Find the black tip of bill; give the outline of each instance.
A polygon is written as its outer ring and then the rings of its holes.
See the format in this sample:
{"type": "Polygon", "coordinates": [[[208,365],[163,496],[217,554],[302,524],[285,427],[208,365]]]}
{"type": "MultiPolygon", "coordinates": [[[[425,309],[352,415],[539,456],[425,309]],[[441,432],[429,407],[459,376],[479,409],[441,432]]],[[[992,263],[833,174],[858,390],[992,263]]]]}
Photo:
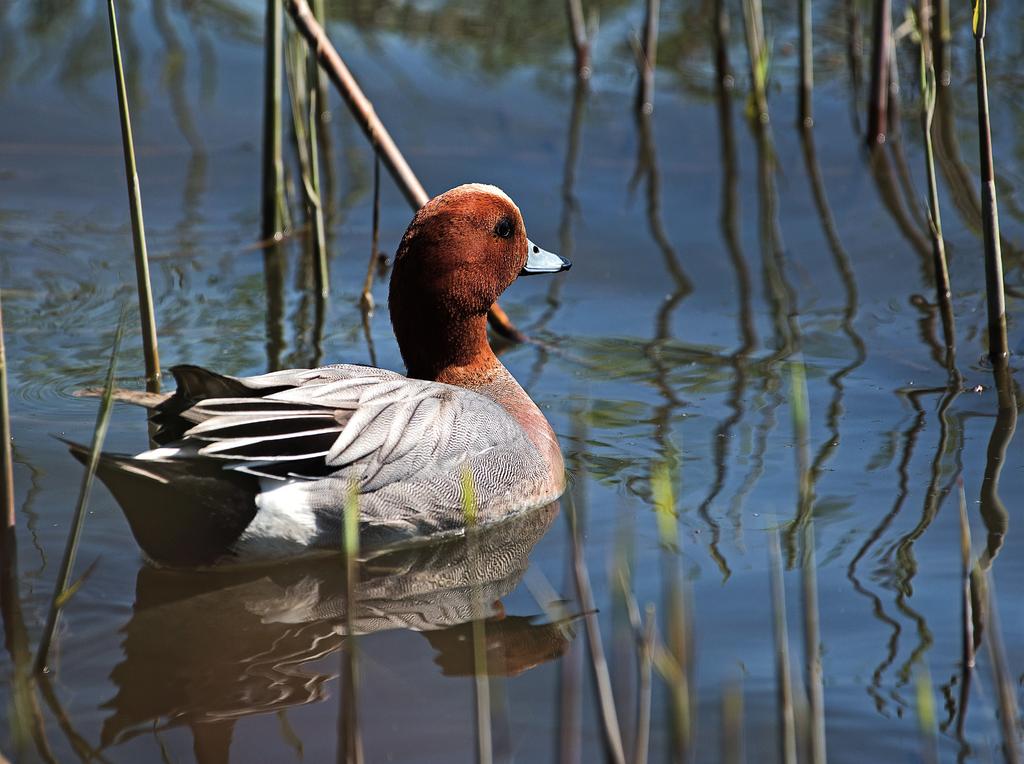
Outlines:
{"type": "Polygon", "coordinates": [[[528,240],[528,257],[520,275],[530,275],[548,273],[556,273],[568,270],[572,264],[569,260],[556,254],[543,249],[528,240]]]}

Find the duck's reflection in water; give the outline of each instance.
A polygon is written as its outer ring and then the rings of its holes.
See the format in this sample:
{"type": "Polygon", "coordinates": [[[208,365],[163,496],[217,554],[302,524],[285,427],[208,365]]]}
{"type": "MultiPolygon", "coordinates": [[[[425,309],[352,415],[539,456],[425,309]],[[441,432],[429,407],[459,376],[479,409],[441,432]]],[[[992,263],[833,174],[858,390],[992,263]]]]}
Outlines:
{"type": "MultiPolygon", "coordinates": [[[[306,665],[341,648],[347,638],[346,585],[341,556],[326,556],[263,568],[187,572],[142,568],[138,574],[133,615],[124,629],[123,658],[110,675],[118,692],[105,706],[113,711],[101,729],[104,748],[141,734],[179,725],[192,727],[199,759],[216,760],[227,754],[234,720],[322,700],[328,695],[325,686],[337,673],[323,673],[323,665],[306,665]]],[[[506,616],[500,600],[515,589],[527,567],[529,554],[560,511],[557,503],[477,531],[471,541],[461,538],[382,554],[360,564],[351,623],[352,634],[368,634],[397,628],[422,632],[435,651],[435,662],[446,676],[474,674],[473,617],[486,618],[486,671],[494,675],[515,675],[563,654],[574,635],[565,623],[548,623],[535,616],[506,616]]]]}

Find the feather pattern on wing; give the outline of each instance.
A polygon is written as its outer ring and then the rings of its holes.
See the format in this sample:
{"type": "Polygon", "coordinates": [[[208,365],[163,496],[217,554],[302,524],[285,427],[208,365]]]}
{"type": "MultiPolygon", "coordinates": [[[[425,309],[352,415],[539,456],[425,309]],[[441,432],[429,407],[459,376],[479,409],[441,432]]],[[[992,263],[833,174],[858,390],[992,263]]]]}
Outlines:
{"type": "MultiPolygon", "coordinates": [[[[336,545],[340,540],[341,505],[354,486],[357,490],[365,540],[389,541],[463,528],[462,486],[467,470],[472,479],[480,521],[508,516],[510,502],[519,501],[523,510],[555,499],[545,486],[546,464],[517,421],[504,408],[486,396],[459,387],[408,378],[392,372],[355,365],[339,365],[310,370],[291,370],[246,378],[222,378],[189,366],[187,393],[192,400],[170,400],[163,415],[172,414],[187,424],[177,445],[195,458],[219,461],[224,468],[260,477],[263,487],[256,504],[280,512],[299,505],[316,517],[316,546],[336,545]],[[271,490],[287,483],[287,491],[271,490]],[[208,386],[202,374],[212,377],[208,386]]],[[[248,542],[244,533],[239,544],[248,542]]]]}

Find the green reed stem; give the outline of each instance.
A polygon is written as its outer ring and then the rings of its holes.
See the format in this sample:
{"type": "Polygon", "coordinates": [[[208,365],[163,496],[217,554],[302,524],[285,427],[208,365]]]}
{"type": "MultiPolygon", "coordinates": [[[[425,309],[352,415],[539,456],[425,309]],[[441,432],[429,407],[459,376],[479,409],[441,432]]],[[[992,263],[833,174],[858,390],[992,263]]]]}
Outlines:
{"type": "Polygon", "coordinates": [[[798,357],[790,365],[790,401],[796,445],[799,491],[798,508],[796,524],[803,527],[803,552],[801,560],[801,585],[806,687],[809,710],[808,751],[810,764],[823,764],[826,760],[826,748],[822,670],[820,647],[820,622],[816,562],[816,543],[813,518],[814,488],[811,467],[809,444],[810,414],[805,365],[798,357]]]}
{"type": "Polygon", "coordinates": [[[922,2],[920,60],[920,85],[924,108],[922,112],[922,119],[929,198],[929,227],[932,245],[933,266],[936,282],[936,293],[942,316],[947,358],[952,351],[955,341],[954,318],[951,305],[951,289],[942,229],[935,165],[932,129],[936,100],[936,79],[927,25],[929,12],[922,2]]]}
{"type": "Polygon", "coordinates": [[[12,432],[10,422],[7,377],[6,353],[4,339],[2,308],[2,293],[0,293],[0,478],[2,478],[2,495],[5,533],[13,533],[16,523],[13,475],[12,432]]]}
{"type": "Polygon", "coordinates": [[[765,37],[762,4],[761,0],[742,0],[745,39],[750,67],[752,93],[748,106],[748,117],[766,125],[769,121],[767,98],[767,84],[770,59],[770,55],[765,37]]]}
{"type": "Polygon", "coordinates": [[[922,761],[926,764],[935,764],[938,760],[938,755],[935,732],[936,719],[933,686],[926,664],[922,663],[917,673],[916,686],[916,706],[919,729],[922,741],[922,761]]]}
{"type": "Polygon", "coordinates": [[[1004,365],[1009,355],[1006,322],[1003,271],[994,169],[984,44],[987,19],[987,0],[974,0],[972,25],[975,42],[975,54],[981,185],[982,219],[985,249],[985,262],[989,347],[989,356],[996,365],[1004,365]]]}
{"type": "Polygon", "coordinates": [[[156,327],[144,224],[140,186],[135,156],[133,138],[116,19],[114,0],[108,0],[108,11],[126,176],[132,229],[137,287],[146,373],[146,386],[148,392],[160,392],[160,367],[156,327]]]}
{"type": "Polygon", "coordinates": [[[75,585],[70,585],[70,576],[75,559],[89,499],[109,423],[113,400],[114,382],[119,351],[126,321],[126,309],[122,310],[115,334],[106,377],[85,472],[82,481],[69,533],[42,637],[38,649],[34,666],[36,673],[45,671],[51,643],[62,607],[94,568],[95,562],[75,585]]]}

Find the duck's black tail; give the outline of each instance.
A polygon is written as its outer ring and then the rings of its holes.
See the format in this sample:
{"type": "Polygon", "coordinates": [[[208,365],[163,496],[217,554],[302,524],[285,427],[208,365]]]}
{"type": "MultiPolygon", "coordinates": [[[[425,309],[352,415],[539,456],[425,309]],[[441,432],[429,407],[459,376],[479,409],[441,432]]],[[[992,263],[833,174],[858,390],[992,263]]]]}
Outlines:
{"type": "MultiPolygon", "coordinates": [[[[252,476],[221,469],[221,465],[203,460],[161,460],[137,459],[126,455],[105,453],[100,456],[97,474],[121,506],[135,538],[144,553],[156,563],[172,566],[190,566],[214,563],[230,553],[230,548],[249,524],[256,513],[255,497],[259,489],[258,480],[252,476]]],[[[88,464],[89,448],[64,439],[73,455],[84,464],[88,464]]]]}

